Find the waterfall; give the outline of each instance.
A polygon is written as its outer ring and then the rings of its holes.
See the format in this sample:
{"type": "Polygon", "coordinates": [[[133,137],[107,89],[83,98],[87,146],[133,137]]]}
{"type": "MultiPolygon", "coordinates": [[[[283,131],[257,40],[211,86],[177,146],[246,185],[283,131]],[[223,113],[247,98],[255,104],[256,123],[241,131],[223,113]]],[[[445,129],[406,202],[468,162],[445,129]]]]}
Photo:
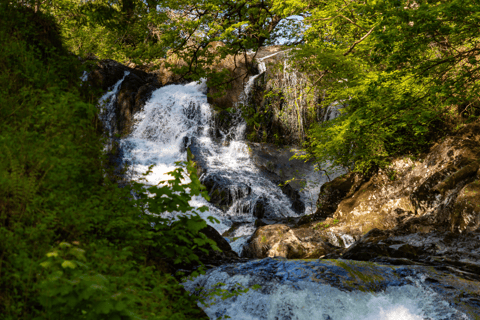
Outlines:
{"type": "MultiPolygon", "coordinates": [[[[205,218],[210,215],[218,219],[221,223],[211,225],[222,233],[236,223],[240,225],[230,236],[240,238],[231,245],[240,253],[246,240],[255,230],[254,223],[260,214],[268,218],[293,217],[300,215],[291,209],[291,201],[277,185],[264,176],[251,160],[248,147],[244,140],[245,123],[238,113],[233,125],[228,132],[221,132],[220,140],[214,137],[214,117],[210,106],[207,102],[205,82],[193,82],[185,85],[169,85],[156,90],[142,110],[134,115],[134,126],[131,134],[120,140],[124,163],[129,165],[134,179],[140,178],[150,165],[154,165],[151,174],[146,177],[148,184],[156,184],[171,177],[166,174],[175,169],[175,161],[187,161],[187,148],[195,149],[196,160],[201,161],[206,172],[199,178],[203,183],[212,185],[224,193],[226,203],[216,206],[199,197],[193,197],[191,205],[195,207],[207,205],[210,211],[202,214],[205,218]]],[[[106,112],[104,118],[108,123],[113,120],[112,112],[106,112]]],[[[112,92],[118,88],[119,82],[112,92]]]]}
{"type": "Polygon", "coordinates": [[[258,284],[262,287],[258,290],[250,290],[246,293],[226,299],[219,299],[204,310],[211,319],[228,316],[235,320],[288,320],[292,319],[301,320],[434,320],[469,319],[466,315],[454,308],[430,287],[431,276],[415,270],[409,270],[404,267],[378,266],[355,262],[343,261],[286,261],[268,258],[245,263],[225,265],[208,271],[207,273],[185,283],[185,288],[191,292],[197,292],[197,288],[219,288],[230,292],[239,286],[248,288],[258,284]],[[366,280],[357,291],[351,287],[364,282],[356,277],[360,273],[366,280]]]}
{"type": "MultiPolygon", "coordinates": [[[[450,289],[448,281],[442,288],[443,276],[432,269],[418,266],[388,266],[339,260],[286,261],[268,258],[241,263],[223,265],[209,270],[206,274],[185,282],[184,287],[193,294],[210,291],[220,285],[229,292],[239,285],[249,287],[259,284],[260,290],[251,290],[241,295],[219,300],[204,310],[211,319],[228,316],[235,320],[288,320],[292,319],[303,320],[315,319],[326,320],[438,320],[469,319],[464,314],[457,310],[439,294],[450,289]]],[[[260,213],[269,218],[299,216],[291,209],[291,202],[276,184],[270,181],[252,162],[248,147],[244,140],[245,123],[238,113],[234,119],[234,123],[227,132],[220,132],[220,138],[215,134],[214,115],[207,101],[205,82],[193,82],[185,85],[169,85],[156,90],[140,112],[134,115],[133,133],[119,140],[124,163],[130,165],[133,179],[139,179],[149,166],[154,165],[152,173],[146,177],[148,184],[157,184],[172,177],[166,174],[176,168],[175,162],[187,160],[187,148],[195,150],[197,161],[203,166],[204,172],[200,178],[203,183],[213,186],[224,193],[226,203],[214,205],[201,197],[194,197],[190,204],[195,207],[207,205],[211,211],[200,214],[205,218],[211,214],[221,222],[212,226],[222,233],[236,223],[239,227],[230,234],[238,240],[230,243],[233,250],[241,254],[244,245],[255,229],[254,222],[260,213]]],[[[128,72],[100,100],[100,117],[110,137],[116,133],[115,99],[122,82],[128,74],[128,72]]],[[[340,235],[346,246],[353,244],[353,238],[347,235],[340,235]]],[[[310,193],[318,193],[319,184],[310,193]]]]}
{"type": "MultiPolygon", "coordinates": [[[[116,105],[117,95],[119,91],[120,87],[126,76],[128,76],[129,72],[125,70],[123,77],[114,84],[112,88],[107,91],[98,101],[99,113],[99,117],[104,127],[104,133],[109,140],[105,146],[105,150],[110,150],[112,146],[112,142],[114,138],[114,134],[117,133],[117,128],[116,105]]],[[[88,77],[88,74],[84,73],[81,79],[85,82],[88,77]]]]}

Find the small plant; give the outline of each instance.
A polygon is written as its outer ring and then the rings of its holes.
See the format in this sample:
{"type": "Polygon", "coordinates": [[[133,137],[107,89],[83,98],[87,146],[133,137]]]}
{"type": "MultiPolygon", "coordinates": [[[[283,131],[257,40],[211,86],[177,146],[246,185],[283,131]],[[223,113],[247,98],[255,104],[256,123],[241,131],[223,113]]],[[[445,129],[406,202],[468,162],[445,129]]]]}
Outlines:
{"type": "Polygon", "coordinates": [[[392,170],[388,176],[390,181],[395,181],[396,179],[397,172],[396,170],[392,170]]]}
{"type": "Polygon", "coordinates": [[[268,242],[267,241],[266,236],[263,235],[261,238],[261,242],[264,243],[268,242]]]}

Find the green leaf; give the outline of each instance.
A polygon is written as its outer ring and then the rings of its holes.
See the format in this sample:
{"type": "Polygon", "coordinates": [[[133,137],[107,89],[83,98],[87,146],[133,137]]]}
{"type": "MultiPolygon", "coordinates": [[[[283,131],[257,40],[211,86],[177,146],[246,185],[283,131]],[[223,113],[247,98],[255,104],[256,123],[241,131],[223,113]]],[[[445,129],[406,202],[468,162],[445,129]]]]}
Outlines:
{"type": "Polygon", "coordinates": [[[76,266],[75,262],[68,260],[64,260],[66,261],[63,261],[61,265],[64,269],[68,268],[75,269],[76,267],[76,266]]]}

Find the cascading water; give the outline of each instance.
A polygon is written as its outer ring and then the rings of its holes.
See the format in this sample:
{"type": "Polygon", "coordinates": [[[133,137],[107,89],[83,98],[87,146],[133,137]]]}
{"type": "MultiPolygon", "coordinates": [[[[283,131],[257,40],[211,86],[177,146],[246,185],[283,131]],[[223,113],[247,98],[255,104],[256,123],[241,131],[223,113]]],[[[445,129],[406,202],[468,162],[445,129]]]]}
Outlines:
{"type": "MultiPolygon", "coordinates": [[[[224,289],[231,290],[239,283],[246,288],[258,283],[262,288],[220,301],[205,309],[211,319],[229,315],[234,320],[274,319],[283,320],[307,320],[311,319],[330,320],[424,320],[428,319],[437,320],[469,319],[464,314],[455,309],[429,286],[438,284],[437,280],[426,281],[425,270],[390,267],[370,266],[370,271],[374,273],[372,283],[364,276],[365,270],[340,260],[336,262],[320,261],[287,261],[268,258],[244,263],[222,265],[184,284],[185,288],[194,294],[200,286],[205,291],[212,289],[220,282],[225,283],[224,289]]],[[[190,204],[194,206],[207,205],[211,211],[203,214],[216,217],[221,223],[212,225],[221,233],[227,230],[236,222],[242,225],[231,235],[240,238],[231,243],[232,249],[240,253],[249,236],[255,231],[254,222],[259,209],[268,217],[299,216],[291,207],[291,201],[282,192],[278,186],[263,176],[251,160],[248,147],[243,141],[245,125],[239,114],[229,132],[219,132],[220,139],[214,132],[212,111],[207,102],[205,83],[192,83],[185,85],[171,85],[157,89],[141,111],[134,116],[135,123],[133,131],[128,137],[120,140],[124,160],[133,169],[133,178],[143,177],[149,166],[154,165],[152,172],[147,178],[147,183],[156,184],[171,177],[165,174],[175,169],[175,162],[187,160],[187,148],[194,150],[205,172],[200,179],[223,192],[227,203],[219,206],[214,206],[201,197],[195,197],[190,204]]],[[[115,133],[115,96],[122,84],[122,79],[100,100],[101,108],[100,116],[110,136],[115,133]]],[[[353,238],[345,235],[342,239],[346,246],[352,245],[353,238]]],[[[317,184],[313,193],[319,193],[317,184]]]]}
{"type": "MultiPolygon", "coordinates": [[[[245,125],[239,114],[229,132],[220,132],[220,138],[216,139],[212,135],[214,121],[212,111],[207,102],[205,83],[192,83],[185,85],[170,85],[154,91],[151,98],[145,105],[143,110],[134,116],[135,125],[132,133],[119,142],[124,155],[123,159],[133,171],[133,178],[139,177],[153,164],[152,172],[147,178],[148,183],[155,184],[170,178],[166,173],[174,170],[176,161],[183,161],[187,159],[187,148],[195,149],[196,160],[200,161],[206,172],[200,177],[201,181],[223,192],[224,197],[221,210],[200,197],[194,198],[191,204],[195,206],[207,205],[211,210],[205,216],[212,215],[222,223],[213,225],[220,233],[224,232],[235,222],[242,225],[230,235],[234,237],[250,236],[255,231],[254,224],[257,215],[261,214],[268,218],[289,217],[300,215],[291,209],[291,201],[278,186],[263,176],[250,158],[248,147],[243,141],[245,125]]],[[[246,238],[241,238],[231,245],[240,253],[246,238]]]]}
{"type": "Polygon", "coordinates": [[[230,292],[239,286],[246,287],[261,285],[260,290],[250,290],[244,294],[223,300],[219,299],[204,310],[211,319],[228,316],[236,320],[394,320],[452,320],[469,319],[465,314],[455,309],[435,291],[443,291],[441,283],[425,273],[429,271],[412,268],[372,265],[350,261],[287,261],[267,258],[240,264],[222,265],[184,284],[185,288],[191,292],[197,292],[196,288],[220,288],[230,292]]]}

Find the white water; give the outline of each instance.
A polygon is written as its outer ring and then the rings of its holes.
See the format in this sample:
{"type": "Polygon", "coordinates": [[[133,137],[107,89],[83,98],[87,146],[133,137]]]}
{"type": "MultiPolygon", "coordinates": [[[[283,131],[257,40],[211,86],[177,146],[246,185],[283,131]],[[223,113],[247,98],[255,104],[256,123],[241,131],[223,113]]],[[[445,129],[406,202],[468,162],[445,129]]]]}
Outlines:
{"type": "MultiPolygon", "coordinates": [[[[244,223],[232,236],[242,236],[230,245],[236,251],[240,253],[250,234],[254,231],[252,207],[260,197],[268,200],[268,206],[272,214],[279,216],[296,216],[290,208],[290,202],[276,185],[263,177],[250,159],[247,145],[242,141],[245,124],[240,120],[229,133],[222,133],[223,139],[216,141],[211,137],[212,113],[205,96],[206,88],[204,83],[192,83],[185,85],[172,85],[156,90],[141,112],[135,115],[136,124],[131,135],[119,142],[125,154],[124,161],[131,164],[134,178],[140,178],[150,165],[154,165],[152,174],[147,177],[148,183],[155,184],[170,178],[166,173],[175,169],[175,162],[186,160],[186,147],[195,143],[208,171],[207,175],[219,176],[237,183],[231,188],[241,190],[247,185],[252,190],[249,196],[235,198],[231,207],[225,211],[220,210],[198,196],[191,201],[192,206],[208,205],[210,209],[204,216],[212,215],[222,222],[213,226],[220,232],[227,230],[234,221],[244,223]],[[232,141],[226,141],[229,134],[235,137],[232,141]]],[[[447,316],[457,314],[448,304],[426,288],[417,280],[414,284],[388,288],[380,293],[347,292],[309,279],[278,281],[278,272],[256,292],[252,290],[240,296],[219,301],[205,310],[211,319],[227,315],[236,320],[274,319],[281,320],[293,319],[302,320],[316,319],[325,320],[395,320],[454,319],[447,316]]],[[[216,269],[185,284],[185,288],[193,292],[198,285],[209,289],[219,282],[225,283],[224,288],[230,290],[238,283],[246,287],[256,284],[258,279],[250,275],[231,275],[216,269]]],[[[110,136],[115,133],[115,96],[121,85],[123,78],[100,100],[101,110],[100,116],[110,136]]],[[[353,240],[345,236],[341,238],[348,246],[353,240]]]]}
{"type": "Polygon", "coordinates": [[[341,115],[341,111],[340,111],[344,106],[338,102],[336,101],[328,106],[323,120],[324,122],[332,120],[336,118],[341,115]]]}
{"type": "MultiPolygon", "coordinates": [[[[143,178],[142,174],[148,170],[149,166],[154,165],[151,174],[146,177],[147,183],[154,185],[171,178],[167,173],[175,169],[175,162],[187,160],[186,147],[194,145],[207,171],[200,179],[214,178],[226,182],[226,188],[230,190],[233,204],[225,211],[220,210],[200,197],[195,197],[190,204],[195,207],[206,205],[210,208],[210,212],[200,214],[205,218],[210,215],[220,220],[221,224],[211,224],[221,233],[225,232],[235,221],[244,224],[230,236],[238,237],[251,235],[254,231],[254,207],[259,200],[265,201],[265,209],[270,217],[299,216],[291,208],[291,202],[278,186],[263,176],[251,160],[247,146],[243,140],[245,125],[240,117],[229,132],[221,132],[221,141],[212,137],[213,115],[206,96],[206,87],[204,83],[192,83],[185,85],[171,85],[155,90],[141,112],[135,114],[133,132],[119,142],[123,152],[123,161],[130,165],[133,179],[143,178]],[[227,136],[235,138],[229,141],[227,136]]],[[[109,132],[112,126],[107,124],[113,122],[114,112],[103,112],[109,132]]],[[[240,238],[238,243],[231,243],[236,251],[241,252],[245,238],[240,238]]],[[[107,99],[120,87],[120,80],[111,93],[107,93],[103,101],[107,99]]]]}
{"type": "MultiPolygon", "coordinates": [[[[117,97],[118,92],[121,85],[126,76],[129,75],[129,71],[125,71],[123,78],[118,81],[110,90],[101,97],[98,103],[100,111],[99,113],[99,117],[102,122],[104,126],[104,132],[108,134],[108,137],[112,137],[116,132],[116,115],[115,108],[117,97]]],[[[89,77],[85,73],[82,78],[82,82],[84,77],[89,77]]]]}
{"type": "Polygon", "coordinates": [[[299,275],[307,271],[300,264],[296,270],[287,270],[276,273],[270,269],[271,274],[266,275],[260,271],[251,270],[251,275],[229,273],[216,270],[212,270],[184,284],[185,288],[192,293],[197,288],[220,288],[230,292],[240,285],[247,288],[259,283],[262,287],[258,290],[251,290],[241,295],[223,300],[219,298],[213,298],[206,301],[214,304],[203,309],[212,320],[222,316],[228,316],[235,320],[308,320],[312,319],[327,320],[439,320],[468,319],[465,315],[454,309],[431,289],[426,286],[422,277],[410,278],[410,284],[388,286],[385,290],[376,293],[357,291],[341,290],[317,280],[313,281],[306,277],[300,280],[294,276],[295,271],[299,275]],[[268,276],[269,280],[261,279],[268,276]],[[218,283],[226,284],[219,287],[218,283]],[[260,276],[254,275],[260,272],[260,276]],[[287,274],[286,278],[280,279],[287,274]]]}

